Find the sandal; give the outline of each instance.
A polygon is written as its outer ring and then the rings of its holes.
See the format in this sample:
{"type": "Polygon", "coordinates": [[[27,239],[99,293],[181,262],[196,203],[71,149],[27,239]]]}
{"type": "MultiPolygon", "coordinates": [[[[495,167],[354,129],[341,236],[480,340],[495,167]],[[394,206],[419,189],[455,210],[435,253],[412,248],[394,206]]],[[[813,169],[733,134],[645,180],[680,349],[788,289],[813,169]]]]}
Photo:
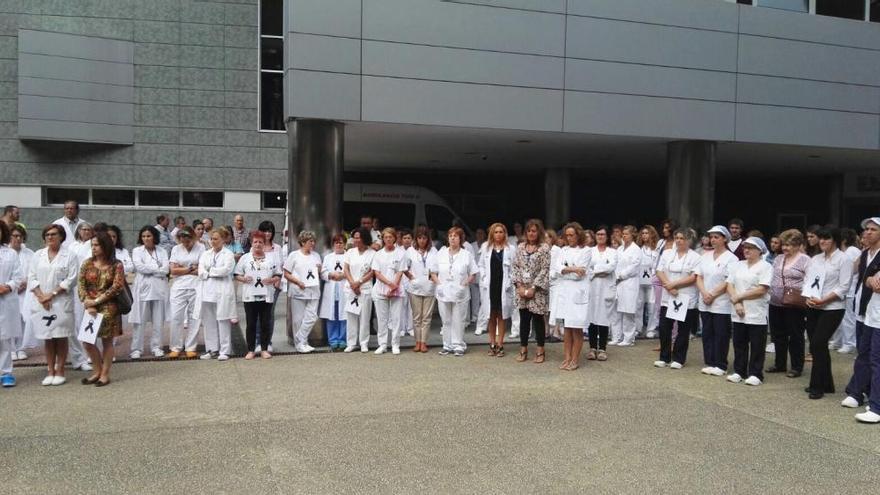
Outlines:
{"type": "Polygon", "coordinates": [[[590,349],[586,357],[587,360],[596,360],[597,358],[596,350],[594,349],[590,349]]]}
{"type": "Polygon", "coordinates": [[[98,380],[100,376],[98,375],[88,378],[82,378],[81,380],[81,384],[84,385],[94,385],[98,380]]]}
{"type": "Polygon", "coordinates": [[[539,364],[544,363],[545,361],[545,353],[543,352],[539,352],[541,353],[536,353],[536,355],[534,359],[534,363],[539,364]]]}
{"type": "Polygon", "coordinates": [[[520,351],[519,354],[516,359],[517,362],[523,362],[527,360],[528,358],[528,352],[527,350],[525,351],[520,351]]]}
{"type": "Polygon", "coordinates": [[[573,361],[569,363],[569,365],[564,369],[568,371],[573,371],[579,368],[579,366],[577,362],[575,361],[573,361]]]}
{"type": "Polygon", "coordinates": [[[566,370],[570,362],[571,361],[565,360],[564,360],[559,367],[560,370],[566,370]]]}
{"type": "Polygon", "coordinates": [[[490,344],[490,347],[488,352],[488,356],[493,357],[495,357],[497,354],[496,346],[494,344],[490,344]]]}
{"type": "Polygon", "coordinates": [[[596,359],[599,361],[607,361],[607,354],[605,350],[599,350],[596,359]]]}
{"type": "Polygon", "coordinates": [[[505,354],[504,350],[502,346],[498,346],[497,348],[496,346],[496,352],[495,357],[496,357],[500,358],[505,356],[505,354]]]}

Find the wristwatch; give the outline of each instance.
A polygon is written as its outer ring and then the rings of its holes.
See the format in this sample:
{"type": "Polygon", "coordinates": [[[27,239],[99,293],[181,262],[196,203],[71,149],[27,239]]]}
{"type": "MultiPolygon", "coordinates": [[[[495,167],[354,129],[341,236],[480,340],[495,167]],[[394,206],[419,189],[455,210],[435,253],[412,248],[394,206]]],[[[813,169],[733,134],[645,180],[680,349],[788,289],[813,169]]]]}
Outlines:
{"type": "Polygon", "coordinates": [[[58,296],[59,292],[57,290],[52,292],[52,296],[54,297],[58,296]]]}

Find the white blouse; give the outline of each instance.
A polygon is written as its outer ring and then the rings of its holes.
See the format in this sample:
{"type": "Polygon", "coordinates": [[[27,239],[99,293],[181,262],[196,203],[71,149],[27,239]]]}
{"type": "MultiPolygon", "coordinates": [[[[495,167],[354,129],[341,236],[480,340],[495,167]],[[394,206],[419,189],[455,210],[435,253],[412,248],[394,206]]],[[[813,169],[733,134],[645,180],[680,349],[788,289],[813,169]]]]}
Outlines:
{"type": "Polygon", "coordinates": [[[288,287],[288,295],[293,298],[307,300],[316,300],[320,298],[320,283],[321,259],[319,255],[313,251],[307,255],[300,250],[295,250],[288,255],[283,267],[285,271],[290,273],[301,282],[307,286],[303,289],[291,282],[288,287]]]}
{"type": "MultiPolygon", "coordinates": [[[[390,251],[386,250],[383,246],[372,258],[371,269],[382,274],[386,279],[393,280],[397,274],[407,270],[404,249],[396,247],[390,251]]],[[[372,299],[385,299],[389,296],[388,291],[388,286],[377,277],[375,281],[375,285],[371,293],[372,299]]],[[[398,290],[395,294],[389,297],[403,297],[402,291],[398,290]]]]}
{"type": "MultiPolygon", "coordinates": [[[[732,285],[737,295],[762,285],[769,288],[771,283],[773,267],[763,259],[750,266],[746,260],[739,261],[731,266],[727,282],[732,285]]],[[[731,314],[731,322],[755,325],[766,325],[768,321],[770,295],[768,290],[762,297],[742,301],[744,307],[745,317],[740,317],[734,309],[731,314]]]]}
{"type": "Polygon", "coordinates": [[[267,303],[274,303],[275,287],[262,281],[282,274],[282,267],[276,263],[277,257],[265,255],[260,259],[255,259],[252,252],[243,255],[239,260],[234,271],[234,275],[249,277],[253,280],[251,282],[242,284],[242,302],[250,302],[263,301],[267,303]]]}
{"type": "MultiPolygon", "coordinates": [[[[198,242],[194,242],[189,252],[181,243],[172,248],[169,263],[173,263],[179,267],[198,267],[199,261],[205,250],[204,246],[198,242]]],[[[197,274],[187,275],[175,276],[175,280],[172,286],[172,292],[196,290],[199,283],[197,274]]]]}
{"type": "MultiPolygon", "coordinates": [[[[710,251],[702,255],[699,264],[694,273],[703,278],[703,285],[706,290],[711,292],[720,285],[725,285],[731,267],[740,260],[729,250],[725,250],[716,260],[714,251],[710,251]]],[[[710,305],[706,305],[703,300],[702,296],[697,289],[698,309],[703,312],[707,312],[717,314],[731,314],[732,310],[729,297],[726,290],[720,295],[714,299],[710,305]]]]}
{"type": "MultiPolygon", "coordinates": [[[[675,248],[663,252],[656,272],[663,272],[671,283],[692,275],[695,271],[701,260],[700,256],[693,250],[688,250],[685,254],[680,256],[675,248]]],[[[677,289],[679,294],[689,296],[689,300],[688,309],[694,309],[697,305],[698,289],[694,283],[686,287],[681,287],[677,289]]],[[[661,306],[668,306],[669,302],[673,298],[664,287],[662,293],[661,306]]]]}
{"type": "MultiPolygon", "coordinates": [[[[359,252],[357,248],[352,248],[347,251],[344,256],[344,264],[348,266],[350,274],[355,281],[362,280],[365,275],[372,270],[372,264],[373,258],[376,252],[367,246],[363,253],[359,252]]],[[[360,293],[369,293],[372,286],[372,277],[360,286],[360,293]]],[[[350,285],[346,280],[345,288],[350,291],[350,285]]]]}
{"type": "Polygon", "coordinates": [[[406,252],[409,270],[413,277],[408,286],[407,291],[412,294],[420,296],[431,296],[435,295],[435,285],[430,279],[429,272],[437,273],[437,251],[432,245],[429,250],[423,254],[411,246],[406,252]]]}
{"type": "Polygon", "coordinates": [[[454,255],[449,251],[448,247],[444,247],[437,253],[437,276],[439,283],[436,289],[437,301],[454,303],[467,302],[470,298],[470,291],[466,283],[470,276],[479,272],[475,260],[469,251],[462,248],[454,255]]]}
{"type": "Polygon", "coordinates": [[[821,291],[821,298],[824,298],[832,293],[836,294],[838,299],[815,309],[826,310],[840,310],[845,309],[845,300],[850,288],[852,280],[853,264],[845,253],[836,249],[829,258],[823,253],[813,256],[807,269],[804,281],[804,289],[808,288],[814,284],[820,285],[821,291]]]}

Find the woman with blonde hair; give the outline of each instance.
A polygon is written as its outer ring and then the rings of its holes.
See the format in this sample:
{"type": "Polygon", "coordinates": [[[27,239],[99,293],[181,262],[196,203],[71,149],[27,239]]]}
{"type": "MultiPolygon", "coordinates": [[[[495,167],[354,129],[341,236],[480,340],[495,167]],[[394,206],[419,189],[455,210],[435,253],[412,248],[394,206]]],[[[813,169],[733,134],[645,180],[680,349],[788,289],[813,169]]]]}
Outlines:
{"type": "Polygon", "coordinates": [[[787,371],[787,377],[794,378],[802,375],[804,363],[806,318],[806,302],[801,293],[810,258],[801,251],[804,241],[804,236],[798,229],[789,229],[779,235],[782,246],[783,255],[775,257],[773,265],[773,273],[770,289],[769,318],[771,338],[775,349],[775,364],[767,369],[767,373],[782,373],[787,371]],[[786,368],[789,354],[791,362],[790,370],[786,368]]]}
{"type": "Polygon", "coordinates": [[[506,328],[505,320],[511,317],[513,301],[513,288],[510,271],[516,248],[508,244],[507,228],[501,223],[493,223],[488,229],[488,240],[480,255],[478,266],[480,277],[481,306],[488,308],[488,330],[490,346],[489,355],[496,357],[504,357],[503,345],[506,328]]]}
{"type": "Polygon", "coordinates": [[[525,240],[517,250],[513,265],[513,282],[516,288],[515,302],[520,314],[520,351],[516,361],[521,362],[528,360],[528,342],[533,326],[537,345],[535,363],[543,363],[545,359],[544,344],[545,332],[543,315],[548,311],[550,256],[549,247],[543,242],[544,234],[543,222],[532,218],[526,224],[524,236],[525,240]]]}
{"type": "Polygon", "coordinates": [[[558,257],[550,272],[551,284],[555,283],[557,292],[555,306],[551,311],[552,324],[559,324],[563,327],[564,357],[559,369],[567,371],[572,371],[578,368],[580,355],[583,344],[583,333],[589,325],[588,308],[590,289],[587,273],[590,265],[591,248],[581,246],[584,240],[584,230],[578,222],[572,222],[563,227],[563,235],[567,242],[566,246],[560,250],[558,257]]]}

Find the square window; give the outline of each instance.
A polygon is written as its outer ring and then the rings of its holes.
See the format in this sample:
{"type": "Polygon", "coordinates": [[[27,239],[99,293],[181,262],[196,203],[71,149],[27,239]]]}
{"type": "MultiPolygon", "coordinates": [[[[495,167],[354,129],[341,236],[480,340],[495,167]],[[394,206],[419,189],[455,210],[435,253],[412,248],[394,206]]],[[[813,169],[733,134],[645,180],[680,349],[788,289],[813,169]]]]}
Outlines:
{"type": "Polygon", "coordinates": [[[46,188],[46,205],[61,205],[70,200],[76,201],[80,206],[89,204],[89,190],[84,188],[46,188]]]}
{"type": "Polygon", "coordinates": [[[224,193],[219,191],[183,191],[183,207],[190,207],[222,208],[224,201],[224,193]]]}
{"type": "Polygon", "coordinates": [[[287,192],[262,191],[263,209],[285,209],[287,205],[287,192]]]}
{"type": "Polygon", "coordinates": [[[820,15],[824,15],[859,20],[865,20],[865,2],[860,0],[816,0],[816,13],[820,15]]]}
{"type": "Polygon", "coordinates": [[[139,206],[163,206],[180,207],[180,195],[179,191],[144,190],[143,190],[138,191],[138,202],[139,206]]]}

